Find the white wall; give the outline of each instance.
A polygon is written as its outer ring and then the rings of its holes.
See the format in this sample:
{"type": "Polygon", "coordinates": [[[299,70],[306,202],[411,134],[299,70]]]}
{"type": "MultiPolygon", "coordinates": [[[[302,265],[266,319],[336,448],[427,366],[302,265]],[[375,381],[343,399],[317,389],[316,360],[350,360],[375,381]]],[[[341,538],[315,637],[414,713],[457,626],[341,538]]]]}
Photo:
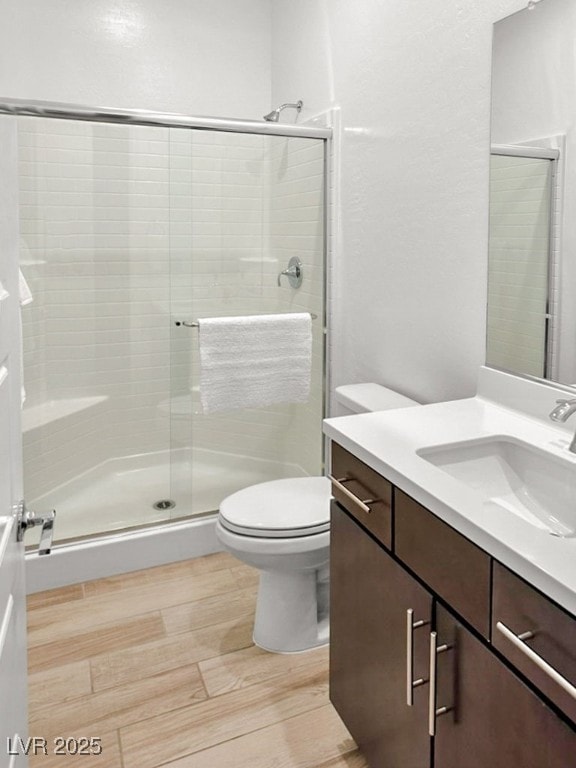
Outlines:
{"type": "Polygon", "coordinates": [[[425,401],[465,396],[474,390],[478,366],[484,361],[491,35],[494,21],[527,5],[523,0],[438,0],[430,1],[320,0],[182,0],[70,1],[0,0],[0,92],[10,96],[241,116],[260,115],[271,104],[302,98],[305,104],[303,119],[336,104],[342,108],[342,253],[335,272],[336,344],[333,382],[379,380],[425,401]],[[268,59],[272,49],[272,98],[268,98],[268,59]],[[126,25],[118,22],[119,7],[133,14],[126,25]],[[270,44],[268,12],[271,2],[273,48],[270,44]]]}
{"type": "Polygon", "coordinates": [[[0,95],[5,97],[59,101],[90,105],[257,119],[270,109],[270,5],[269,0],[112,0],[0,0],[0,95]]]}
{"type": "Polygon", "coordinates": [[[334,271],[335,346],[332,384],[364,380],[381,382],[424,401],[467,396],[474,392],[478,366],[484,362],[488,216],[488,166],[492,22],[526,5],[518,0],[487,0],[481,3],[458,0],[376,2],[372,0],[273,0],[272,102],[304,99],[303,119],[334,105],[342,107],[342,151],[341,252],[334,271]]]}

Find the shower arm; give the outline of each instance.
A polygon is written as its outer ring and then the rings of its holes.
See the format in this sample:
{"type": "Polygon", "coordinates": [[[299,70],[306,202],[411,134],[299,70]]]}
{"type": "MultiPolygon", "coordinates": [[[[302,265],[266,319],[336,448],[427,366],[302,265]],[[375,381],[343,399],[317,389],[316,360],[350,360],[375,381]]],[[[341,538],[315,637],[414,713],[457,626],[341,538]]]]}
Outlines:
{"type": "Polygon", "coordinates": [[[277,110],[279,112],[283,111],[286,108],[293,108],[300,112],[304,103],[300,99],[298,102],[294,103],[285,103],[278,107],[277,110]]]}
{"type": "Polygon", "coordinates": [[[295,103],[285,103],[280,106],[264,116],[264,120],[270,122],[278,122],[280,114],[284,109],[289,108],[294,108],[299,113],[302,109],[304,101],[300,100],[295,103]]]}

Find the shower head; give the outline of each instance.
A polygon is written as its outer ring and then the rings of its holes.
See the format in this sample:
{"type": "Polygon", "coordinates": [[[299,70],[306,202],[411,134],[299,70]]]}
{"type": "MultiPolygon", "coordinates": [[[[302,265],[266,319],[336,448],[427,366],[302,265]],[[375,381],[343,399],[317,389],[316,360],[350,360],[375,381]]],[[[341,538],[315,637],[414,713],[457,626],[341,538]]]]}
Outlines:
{"type": "Polygon", "coordinates": [[[287,108],[293,108],[300,112],[304,103],[300,100],[295,103],[288,103],[284,104],[265,115],[263,119],[270,122],[278,122],[281,111],[287,108]]]}
{"type": "Polygon", "coordinates": [[[266,121],[273,122],[278,122],[280,113],[280,109],[275,109],[269,113],[265,115],[264,115],[263,119],[266,121]]]}

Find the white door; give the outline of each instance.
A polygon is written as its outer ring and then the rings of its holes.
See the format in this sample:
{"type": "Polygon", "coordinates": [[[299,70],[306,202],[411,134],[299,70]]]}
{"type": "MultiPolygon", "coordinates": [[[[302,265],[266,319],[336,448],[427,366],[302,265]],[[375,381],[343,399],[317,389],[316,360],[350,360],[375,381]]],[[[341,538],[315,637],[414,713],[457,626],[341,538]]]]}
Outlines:
{"type": "Polygon", "coordinates": [[[26,750],[27,742],[26,648],[24,564],[23,544],[17,541],[16,507],[22,496],[22,474],[20,408],[20,373],[21,357],[18,288],[18,209],[16,120],[10,117],[0,117],[0,768],[24,768],[27,764],[26,750]]]}

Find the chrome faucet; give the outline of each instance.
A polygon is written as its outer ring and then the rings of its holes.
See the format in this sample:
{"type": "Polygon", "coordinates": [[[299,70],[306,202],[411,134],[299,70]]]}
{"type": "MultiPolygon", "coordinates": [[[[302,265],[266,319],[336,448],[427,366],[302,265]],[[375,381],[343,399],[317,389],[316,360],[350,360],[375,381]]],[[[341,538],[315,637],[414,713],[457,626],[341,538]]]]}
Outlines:
{"type": "MultiPolygon", "coordinates": [[[[551,412],[549,416],[552,421],[559,422],[566,422],[571,415],[576,412],[576,399],[560,399],[556,401],[557,405],[551,412]]],[[[576,453],[576,433],[575,433],[570,444],[569,449],[572,453],[576,453]]]]}

